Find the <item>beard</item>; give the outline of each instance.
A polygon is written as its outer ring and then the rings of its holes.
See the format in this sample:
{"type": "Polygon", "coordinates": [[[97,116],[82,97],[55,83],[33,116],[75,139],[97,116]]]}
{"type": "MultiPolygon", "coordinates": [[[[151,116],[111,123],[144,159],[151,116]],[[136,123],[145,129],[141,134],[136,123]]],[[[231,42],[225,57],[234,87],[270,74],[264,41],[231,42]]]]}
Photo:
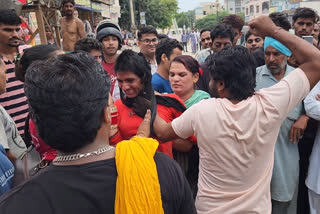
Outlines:
{"type": "Polygon", "coordinates": [[[16,37],[14,38],[9,39],[8,43],[7,43],[9,47],[18,47],[20,45],[21,39],[16,37]]]}
{"type": "Polygon", "coordinates": [[[268,63],[267,67],[269,70],[273,75],[277,75],[281,73],[282,71],[281,67],[278,65],[277,66],[278,67],[271,67],[269,66],[274,66],[276,65],[271,64],[273,65],[269,65],[268,63]]]}
{"type": "Polygon", "coordinates": [[[281,74],[281,72],[285,70],[287,63],[287,59],[283,60],[283,62],[279,64],[271,63],[267,64],[267,67],[272,74],[275,75],[281,74]],[[272,68],[269,66],[277,66],[273,68],[272,68]]]}

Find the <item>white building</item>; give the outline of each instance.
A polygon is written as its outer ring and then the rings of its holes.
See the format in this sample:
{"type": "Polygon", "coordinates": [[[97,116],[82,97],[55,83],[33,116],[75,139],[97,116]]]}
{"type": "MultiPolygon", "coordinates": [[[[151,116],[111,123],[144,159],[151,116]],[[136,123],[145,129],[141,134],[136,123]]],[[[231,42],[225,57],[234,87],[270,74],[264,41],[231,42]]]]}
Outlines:
{"type": "Polygon", "coordinates": [[[217,2],[204,2],[200,3],[200,6],[195,9],[195,20],[200,19],[206,16],[207,15],[213,14],[217,14],[219,11],[223,11],[224,10],[223,6],[218,2],[220,1],[215,1],[217,2]]]}
{"type": "Polygon", "coordinates": [[[245,21],[248,22],[254,18],[255,18],[262,15],[267,15],[269,14],[269,10],[270,0],[246,0],[245,7],[245,21]]]}
{"type": "Polygon", "coordinates": [[[245,13],[245,0],[224,0],[224,6],[225,10],[229,12],[230,14],[234,14],[245,13]]]}

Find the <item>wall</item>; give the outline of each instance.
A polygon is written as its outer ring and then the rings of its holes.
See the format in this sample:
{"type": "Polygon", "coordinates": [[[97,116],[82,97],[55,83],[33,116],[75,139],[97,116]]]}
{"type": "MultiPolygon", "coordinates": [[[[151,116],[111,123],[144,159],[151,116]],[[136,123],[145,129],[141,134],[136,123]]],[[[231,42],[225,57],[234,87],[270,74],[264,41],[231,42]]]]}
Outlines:
{"type": "Polygon", "coordinates": [[[225,10],[229,12],[230,14],[234,14],[243,13],[245,12],[245,1],[243,0],[226,0],[224,1],[225,9],[225,10]]]}
{"type": "Polygon", "coordinates": [[[269,9],[270,1],[268,0],[247,0],[245,4],[245,21],[247,22],[251,20],[256,17],[263,15],[268,15],[269,13],[269,9]]]}

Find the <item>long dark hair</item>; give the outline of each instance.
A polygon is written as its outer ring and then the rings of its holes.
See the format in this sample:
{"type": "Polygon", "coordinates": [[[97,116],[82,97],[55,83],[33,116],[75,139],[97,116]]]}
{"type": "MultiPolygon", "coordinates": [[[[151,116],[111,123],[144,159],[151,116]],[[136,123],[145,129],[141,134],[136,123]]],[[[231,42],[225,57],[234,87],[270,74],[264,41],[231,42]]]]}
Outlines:
{"type": "MultiPolygon", "coordinates": [[[[144,57],[135,52],[131,50],[124,50],[119,56],[115,64],[115,71],[116,73],[123,72],[132,72],[139,77],[144,87],[143,88],[140,92],[138,96],[141,96],[147,99],[147,100],[151,100],[153,94],[154,97],[154,92],[152,88],[151,81],[152,76],[151,73],[151,68],[149,64],[144,57]]],[[[122,89],[120,87],[120,96],[122,101],[126,106],[131,107],[132,107],[134,102],[135,102],[135,98],[130,98],[126,97],[126,96],[122,89]]]]}

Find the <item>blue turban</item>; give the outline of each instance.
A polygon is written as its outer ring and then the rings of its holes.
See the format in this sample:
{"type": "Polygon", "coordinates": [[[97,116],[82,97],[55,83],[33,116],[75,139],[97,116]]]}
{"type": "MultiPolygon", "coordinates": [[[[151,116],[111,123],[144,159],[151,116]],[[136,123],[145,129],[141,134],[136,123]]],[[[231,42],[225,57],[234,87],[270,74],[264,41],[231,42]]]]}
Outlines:
{"type": "Polygon", "coordinates": [[[276,49],[283,54],[289,57],[293,54],[291,52],[288,48],[278,41],[270,37],[266,37],[264,41],[264,50],[266,50],[266,48],[270,45],[276,49]]]}

